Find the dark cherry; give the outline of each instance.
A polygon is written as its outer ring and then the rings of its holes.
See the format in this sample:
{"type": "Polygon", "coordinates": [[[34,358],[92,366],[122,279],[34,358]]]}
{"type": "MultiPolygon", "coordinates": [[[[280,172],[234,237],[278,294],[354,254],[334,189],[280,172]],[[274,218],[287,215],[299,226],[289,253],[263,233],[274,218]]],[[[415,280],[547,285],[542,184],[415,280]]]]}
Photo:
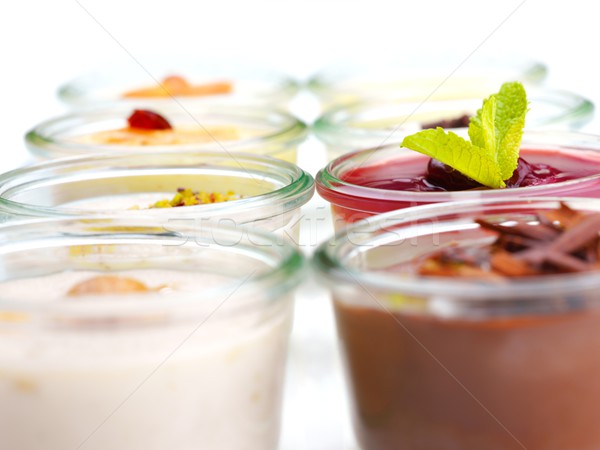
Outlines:
{"type": "Polygon", "coordinates": [[[430,159],[425,177],[426,180],[433,185],[438,186],[448,191],[458,191],[471,189],[483,186],[482,185],[449,166],[435,159],[430,159]]]}
{"type": "Polygon", "coordinates": [[[524,187],[555,183],[566,179],[562,173],[557,169],[551,166],[541,163],[535,164],[531,164],[519,157],[517,168],[510,179],[506,181],[507,187],[524,187]]]}
{"type": "MultiPolygon", "coordinates": [[[[564,177],[559,170],[551,166],[541,163],[535,164],[531,164],[522,158],[518,158],[518,165],[510,179],[506,181],[506,187],[511,188],[533,186],[547,184],[564,181],[564,177]]],[[[447,191],[458,191],[482,187],[482,185],[450,167],[432,158],[428,164],[425,179],[431,184],[442,188],[447,191]]]]}
{"type": "Polygon", "coordinates": [[[425,123],[421,124],[422,129],[434,128],[441,127],[446,129],[453,128],[457,128],[468,127],[470,123],[470,116],[466,114],[462,115],[463,116],[453,118],[438,120],[440,121],[425,123]]]}
{"type": "Polygon", "coordinates": [[[172,129],[172,127],[166,119],[157,113],[147,110],[135,110],[128,119],[129,126],[136,129],[151,130],[159,130],[172,129]]]}
{"type": "MultiPolygon", "coordinates": [[[[432,159],[428,162],[426,174],[412,175],[408,173],[397,177],[365,181],[361,184],[368,187],[391,190],[428,192],[441,191],[459,191],[473,189],[488,189],[477,182],[437,160],[432,159]]],[[[551,166],[540,163],[532,164],[519,157],[518,165],[510,179],[506,181],[507,188],[511,188],[541,185],[554,183],[572,179],[573,177],[551,166]]]]}

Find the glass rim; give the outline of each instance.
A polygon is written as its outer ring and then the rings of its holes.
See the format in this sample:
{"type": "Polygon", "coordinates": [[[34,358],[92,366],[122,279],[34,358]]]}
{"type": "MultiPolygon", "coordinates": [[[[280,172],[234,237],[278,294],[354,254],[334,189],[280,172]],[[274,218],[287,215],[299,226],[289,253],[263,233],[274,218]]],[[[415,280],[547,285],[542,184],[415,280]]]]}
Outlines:
{"type": "MultiPolygon", "coordinates": [[[[376,59],[373,64],[363,61],[345,61],[325,67],[311,77],[307,83],[310,90],[321,98],[328,98],[341,92],[358,93],[363,89],[357,88],[350,88],[339,85],[358,77],[372,73],[379,73],[383,71],[413,78],[425,74],[436,75],[443,79],[445,74],[440,75],[440,70],[445,68],[449,70],[454,69],[453,73],[463,65],[456,67],[459,61],[451,61],[441,58],[445,63],[444,67],[439,65],[440,58],[435,55],[430,56],[428,61],[423,61],[419,54],[410,54],[406,59],[386,62],[382,64],[380,58],[376,59]],[[428,62],[434,61],[432,66],[428,62]]],[[[474,66],[468,66],[469,73],[485,72],[490,73],[494,70],[487,67],[490,62],[497,65],[501,63],[496,68],[518,72],[515,79],[535,83],[539,83],[546,78],[548,71],[547,64],[522,56],[512,54],[501,56],[484,55],[469,59],[474,66]]],[[[452,57],[459,57],[457,54],[452,57]]],[[[443,56],[447,55],[439,53],[443,56]]]]}
{"type": "Polygon", "coordinates": [[[358,254],[355,239],[362,240],[361,245],[373,246],[399,236],[391,229],[397,230],[402,226],[415,226],[422,221],[431,221],[435,223],[443,223],[444,217],[455,218],[457,214],[468,214],[485,209],[479,216],[498,211],[513,211],[518,208],[531,213],[532,209],[546,207],[555,209],[562,203],[580,210],[592,210],[600,213],[600,199],[547,197],[534,197],[508,200],[495,199],[479,201],[473,200],[425,205],[388,212],[367,218],[348,226],[320,245],[316,250],[311,261],[313,268],[324,283],[337,288],[348,285],[357,286],[369,296],[381,291],[435,298],[451,298],[454,303],[473,300],[497,302],[512,298],[530,298],[543,303],[545,295],[554,295],[566,290],[570,292],[594,290],[600,289],[600,279],[598,271],[573,274],[562,274],[527,278],[523,280],[513,280],[505,284],[465,281],[442,277],[386,273],[374,270],[357,270],[348,265],[347,261],[358,254]]]}
{"type": "MultiPolygon", "coordinates": [[[[334,143],[353,139],[370,138],[388,140],[392,132],[390,130],[374,127],[363,127],[351,125],[352,121],[360,119],[362,115],[382,111],[400,111],[409,117],[405,121],[410,121],[411,108],[420,106],[422,102],[389,99],[365,98],[347,104],[343,103],[335,104],[326,110],[315,122],[314,127],[316,136],[328,143],[334,143]]],[[[537,97],[539,102],[548,104],[561,106],[562,110],[554,114],[550,114],[527,129],[533,129],[551,126],[576,121],[585,122],[591,120],[594,110],[594,105],[590,100],[576,93],[560,89],[553,89],[537,87],[527,91],[533,92],[533,100],[537,97]]],[[[454,99],[435,99],[427,100],[423,105],[431,106],[439,105],[440,109],[447,109],[462,103],[473,102],[477,100],[470,98],[454,99]]]]}
{"type": "MultiPolygon", "coordinates": [[[[176,230],[168,230],[148,218],[97,217],[89,216],[78,218],[39,218],[18,222],[0,224],[0,256],[34,249],[78,245],[114,245],[137,242],[141,245],[164,245],[168,241],[177,242],[183,236],[193,239],[195,245],[220,251],[243,253],[263,262],[271,261],[266,270],[256,274],[251,273],[241,280],[233,277],[217,287],[200,287],[198,292],[177,292],[168,294],[161,298],[152,298],[152,302],[134,295],[129,298],[108,299],[102,296],[92,296],[84,302],[75,302],[64,298],[44,304],[31,298],[17,300],[5,297],[0,292],[0,312],[23,312],[29,315],[61,313],[60,314],[94,316],[109,313],[117,315],[137,315],[141,312],[181,311],[187,314],[198,309],[209,299],[226,299],[235,293],[252,299],[242,310],[235,308],[232,314],[243,313],[266,301],[277,302],[301,282],[306,263],[305,258],[296,246],[270,233],[248,227],[235,227],[226,225],[200,227],[179,223],[176,230]],[[235,245],[224,244],[228,239],[238,239],[235,245]]],[[[162,256],[144,257],[144,263],[155,261],[163,262],[167,259],[162,256]]]]}
{"type": "MultiPolygon", "coordinates": [[[[221,141],[214,139],[209,142],[185,144],[144,146],[144,150],[149,147],[158,150],[167,150],[220,149],[226,151],[276,144],[276,148],[264,154],[275,155],[282,152],[304,140],[308,134],[308,126],[296,117],[282,110],[263,107],[243,107],[196,105],[173,105],[167,108],[148,102],[145,106],[160,113],[183,115],[190,117],[196,121],[195,114],[226,118],[237,122],[247,120],[259,120],[263,125],[268,124],[270,118],[275,117],[285,123],[276,130],[264,135],[237,140],[221,141]]],[[[33,155],[44,158],[51,158],[103,152],[118,153],[130,153],[139,150],[139,146],[124,145],[79,143],[55,137],[52,131],[55,127],[63,125],[69,131],[83,125],[109,119],[126,119],[135,109],[139,109],[141,105],[129,102],[113,102],[115,103],[87,107],[42,121],[26,132],[24,139],[29,150],[33,155]],[[68,124],[83,120],[83,123],[68,124]]]]}
{"type": "MultiPolygon", "coordinates": [[[[494,197],[500,199],[506,199],[514,196],[517,190],[520,196],[537,195],[553,188],[574,186],[584,181],[600,178],[600,174],[593,175],[546,185],[531,186],[512,189],[501,189],[469,191],[437,191],[431,192],[403,191],[368,187],[347,182],[341,179],[341,170],[354,159],[364,158],[368,159],[379,152],[393,149],[404,154],[420,154],[410,150],[401,148],[400,143],[387,143],[381,146],[358,150],[344,154],[333,160],[318,172],[315,178],[316,188],[320,195],[332,203],[339,204],[332,198],[332,194],[337,198],[341,195],[350,198],[372,199],[384,201],[415,202],[433,202],[456,201],[494,197]]],[[[570,141],[575,145],[593,145],[600,152],[600,135],[577,132],[560,131],[556,132],[546,131],[525,130],[523,137],[522,148],[532,145],[540,144],[538,140],[550,139],[546,145],[569,147],[570,141]]]]}
{"type": "MultiPolygon", "coordinates": [[[[168,151],[156,150],[132,155],[111,153],[79,156],[46,161],[0,174],[0,212],[35,217],[69,216],[75,217],[92,215],[96,217],[114,214],[114,211],[93,211],[82,209],[35,205],[15,201],[5,197],[7,191],[12,195],[19,193],[19,188],[30,189],[37,184],[44,185],[48,180],[42,176],[46,172],[50,172],[49,178],[57,182],[57,170],[69,182],[69,177],[81,171],[90,175],[101,173],[115,174],[115,164],[123,163],[125,167],[132,165],[134,170],[145,170],[155,166],[143,161],[152,160],[158,170],[162,168],[165,161],[175,161],[175,165],[184,168],[188,166],[177,162],[189,157],[199,158],[205,164],[232,161],[236,164],[227,169],[238,173],[245,178],[251,178],[255,176],[259,179],[278,176],[285,178],[288,183],[269,192],[226,202],[187,206],[176,211],[171,208],[164,208],[124,211],[118,213],[130,217],[138,217],[142,215],[157,218],[175,217],[182,218],[229,218],[219,214],[235,212],[238,216],[248,212],[256,212],[255,217],[261,209],[277,207],[276,215],[284,214],[306,204],[314,194],[314,180],[312,176],[295,164],[265,155],[256,155],[249,153],[226,153],[210,151],[168,151]],[[247,166],[260,164],[261,171],[247,166]]],[[[217,166],[205,167],[196,161],[191,167],[206,170],[220,170],[217,166]]],[[[252,218],[243,223],[254,222],[271,216],[252,218]]]]}
{"type": "MultiPolygon", "coordinates": [[[[214,79],[233,78],[243,81],[251,80],[264,81],[269,87],[260,95],[274,97],[280,95],[291,98],[299,91],[300,83],[290,75],[272,68],[260,68],[249,62],[241,66],[237,64],[231,68],[226,60],[216,60],[201,64],[194,65],[182,58],[164,57],[151,59],[142,73],[140,73],[140,78],[145,76],[149,78],[149,70],[153,73],[164,72],[160,79],[169,73],[177,74],[177,68],[186,73],[182,74],[186,79],[192,79],[197,75],[206,75],[214,79]],[[232,75],[225,76],[219,73],[212,74],[216,62],[218,71],[223,70],[232,75]],[[228,64],[225,68],[224,63],[228,64]]],[[[123,70],[122,64],[113,63],[113,64],[83,73],[69,80],[58,87],[56,96],[67,105],[87,105],[100,102],[107,103],[118,101],[118,97],[109,95],[106,99],[99,99],[93,98],[100,78],[108,81],[99,85],[103,86],[107,83],[122,84],[123,70]]],[[[216,101],[234,94],[221,94],[206,96],[173,96],[178,99],[197,101],[216,101]]],[[[138,100],[158,104],[171,98],[146,98],[138,100]]],[[[263,100],[252,95],[252,99],[262,104],[263,100]]],[[[150,84],[156,80],[149,79],[146,83],[150,84]]]]}

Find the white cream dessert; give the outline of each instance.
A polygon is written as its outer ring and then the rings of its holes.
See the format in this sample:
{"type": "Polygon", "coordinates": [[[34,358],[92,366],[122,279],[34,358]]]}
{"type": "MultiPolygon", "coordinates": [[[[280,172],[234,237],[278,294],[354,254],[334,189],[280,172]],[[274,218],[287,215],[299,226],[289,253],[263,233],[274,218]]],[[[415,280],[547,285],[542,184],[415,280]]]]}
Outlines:
{"type": "Polygon", "coordinates": [[[263,450],[276,448],[279,428],[282,378],[291,318],[291,302],[280,302],[238,311],[225,294],[195,318],[176,305],[194,295],[202,302],[202,291],[223,284],[220,276],[166,269],[136,269],[115,273],[135,287],[133,295],[89,295],[89,280],[111,274],[94,271],[67,271],[45,276],[17,279],[0,283],[3,298],[30,302],[34,294],[37,308],[76,301],[78,307],[105,301],[118,305],[119,301],[138,301],[149,308],[135,317],[95,320],[58,312],[46,315],[0,313],[0,397],[4,401],[0,413],[0,434],[3,448],[14,450],[59,450],[79,448],[89,450],[198,450],[263,450]],[[173,299],[173,308],[159,313],[151,307],[153,303],[173,299]],[[219,312],[237,311],[224,318],[212,313],[220,305],[219,312]]]}
{"type": "MultiPolygon", "coordinates": [[[[103,214],[117,213],[142,214],[148,211],[155,212],[166,209],[165,214],[176,219],[179,214],[183,217],[192,217],[184,215],[186,206],[182,205],[169,207],[165,202],[173,202],[173,195],[166,192],[147,192],[94,197],[65,203],[59,205],[67,214],[69,210],[90,211],[103,214]]],[[[276,210],[270,216],[260,217],[251,211],[247,211],[242,214],[237,214],[233,204],[231,212],[216,216],[215,220],[221,220],[237,226],[247,225],[272,232],[281,237],[296,244],[299,242],[300,227],[302,222],[302,212],[299,208],[283,213],[276,210]]],[[[217,201],[207,203],[235,202],[235,200],[246,197],[230,191],[218,194],[217,201]]],[[[199,219],[198,225],[202,224],[203,217],[200,210],[195,217],[199,219]]],[[[171,222],[169,227],[176,226],[176,222],[171,222]]],[[[203,203],[189,207],[202,207],[203,203]]],[[[208,215],[204,217],[207,221],[212,216],[208,215]]]]}

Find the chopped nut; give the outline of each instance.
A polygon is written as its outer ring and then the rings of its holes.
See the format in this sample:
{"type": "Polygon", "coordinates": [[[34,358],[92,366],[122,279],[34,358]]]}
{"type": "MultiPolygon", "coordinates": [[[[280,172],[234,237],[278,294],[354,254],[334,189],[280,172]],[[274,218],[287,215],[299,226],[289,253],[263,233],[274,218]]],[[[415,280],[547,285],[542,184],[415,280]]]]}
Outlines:
{"type": "Polygon", "coordinates": [[[67,294],[69,296],[101,295],[110,294],[121,294],[147,292],[150,290],[145,284],[135,279],[110,275],[101,275],[83,281],[71,287],[67,294]]]}
{"type": "Polygon", "coordinates": [[[224,194],[219,192],[208,193],[203,191],[200,192],[194,191],[188,188],[179,188],[178,191],[170,201],[166,199],[155,202],[150,208],[165,208],[197,205],[202,204],[219,203],[234,200],[241,198],[232,191],[229,191],[224,194]]]}

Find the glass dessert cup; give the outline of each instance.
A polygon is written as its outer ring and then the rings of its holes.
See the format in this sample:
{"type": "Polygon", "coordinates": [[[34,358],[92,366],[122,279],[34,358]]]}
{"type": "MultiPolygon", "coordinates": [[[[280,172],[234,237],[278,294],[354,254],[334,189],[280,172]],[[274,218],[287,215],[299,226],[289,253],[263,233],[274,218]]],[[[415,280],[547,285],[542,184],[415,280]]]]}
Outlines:
{"type": "Polygon", "coordinates": [[[190,62],[189,58],[184,59],[164,58],[159,61],[144,62],[143,68],[135,61],[127,59],[117,66],[110,67],[81,76],[68,82],[59,88],[58,95],[62,101],[73,107],[92,106],[127,99],[146,104],[150,102],[154,105],[171,104],[178,102],[211,104],[239,106],[241,104],[285,107],[298,92],[299,87],[297,82],[284,74],[266,69],[257,68],[255,64],[233,64],[223,61],[204,61],[190,62]],[[193,86],[210,86],[216,84],[227,84],[229,88],[196,94],[176,95],[174,100],[165,92],[161,95],[126,97],[127,93],[159,87],[167,78],[173,76],[181,77],[193,86]]]}
{"type": "MultiPolygon", "coordinates": [[[[462,99],[430,100],[423,103],[403,100],[367,100],[351,104],[334,107],[321,116],[314,125],[315,133],[327,146],[328,159],[330,160],[350,151],[383,145],[389,142],[399,142],[405,136],[444,121],[456,120],[466,115],[472,117],[481,106],[481,99],[466,98],[462,99]]],[[[530,107],[526,123],[528,129],[559,131],[576,130],[592,120],[594,107],[590,101],[576,94],[570,92],[540,88],[530,88],[528,92],[530,107]]]]}
{"type": "Polygon", "coordinates": [[[151,220],[91,217],[83,219],[47,219],[0,226],[0,336],[0,389],[4,407],[0,413],[0,433],[5,448],[13,450],[84,448],[92,450],[132,450],[197,449],[200,441],[203,449],[277,449],[286,348],[292,322],[292,290],[301,277],[302,257],[291,245],[279,242],[273,236],[224,226],[217,228],[192,226],[173,232],[151,220]],[[117,277],[129,281],[119,284],[97,282],[117,277]],[[137,287],[141,283],[148,288],[123,292],[123,286],[137,287]]]}
{"type": "MultiPolygon", "coordinates": [[[[368,219],[345,230],[319,247],[313,260],[317,270],[330,287],[350,390],[355,431],[362,448],[372,450],[518,450],[561,450],[600,447],[600,431],[596,425],[600,416],[600,360],[596,354],[600,341],[600,314],[598,308],[600,281],[598,269],[591,272],[494,281],[477,279],[425,276],[398,270],[403,265],[448,246],[467,247],[490,243],[490,232],[481,228],[473,218],[507,224],[518,219],[535,225],[534,211],[554,211],[560,202],[548,199],[524,199],[431,205],[394,212],[368,219]]],[[[600,212],[600,202],[592,199],[565,200],[567,205],[579,211],[600,212]]]]}
{"type": "Polygon", "coordinates": [[[400,60],[382,62],[380,58],[369,61],[355,61],[350,64],[337,64],[318,73],[309,82],[309,87],[320,99],[325,110],[329,109],[332,105],[350,103],[366,99],[388,99],[419,102],[427,100],[478,99],[486,98],[490,92],[495,92],[502,83],[508,81],[521,81],[528,85],[537,85],[546,77],[547,69],[543,64],[511,55],[509,58],[472,56],[464,61],[464,57],[446,51],[436,55],[428,54],[426,59],[422,54],[413,55],[407,54],[400,60]]]}
{"type": "Polygon", "coordinates": [[[474,189],[458,191],[421,192],[383,188],[373,186],[397,177],[422,175],[425,171],[429,158],[395,144],[388,144],[381,147],[353,152],[339,157],[331,162],[316,175],[317,192],[330,203],[334,221],[334,227],[338,230],[350,223],[377,214],[420,205],[450,201],[500,199],[546,196],[577,197],[600,197],[600,136],[569,132],[525,131],[521,147],[521,156],[531,163],[542,163],[551,165],[571,175],[573,179],[543,185],[501,189],[474,189]]]}
{"type": "Polygon", "coordinates": [[[299,234],[301,207],[309,201],[314,192],[314,182],[311,176],[295,165],[278,159],[243,153],[226,154],[206,151],[166,152],[157,151],[132,155],[114,154],[70,158],[42,163],[8,172],[0,176],[0,214],[6,221],[37,217],[78,217],[90,215],[118,215],[124,217],[148,216],[158,223],[214,222],[218,224],[250,225],[274,232],[295,242],[299,234]],[[224,202],[176,207],[148,208],[156,202],[173,199],[180,188],[187,188],[197,192],[226,194],[232,191],[236,199],[224,202]]]}
{"type": "Polygon", "coordinates": [[[226,152],[241,151],[272,156],[292,162],[296,161],[297,145],[305,139],[307,134],[307,126],[287,113],[253,108],[236,108],[196,106],[163,108],[151,107],[151,110],[164,116],[172,126],[174,130],[161,130],[157,133],[138,131],[131,133],[131,140],[115,140],[111,134],[131,131],[126,120],[136,108],[127,102],[106,107],[83,110],[48,120],[36,126],[26,134],[25,139],[29,151],[37,158],[48,159],[96,153],[119,152],[133,154],[149,148],[168,151],[195,150],[199,149],[226,152]],[[147,142],[140,144],[138,137],[142,134],[149,137],[147,142]],[[155,140],[156,135],[162,140],[155,140]]]}

